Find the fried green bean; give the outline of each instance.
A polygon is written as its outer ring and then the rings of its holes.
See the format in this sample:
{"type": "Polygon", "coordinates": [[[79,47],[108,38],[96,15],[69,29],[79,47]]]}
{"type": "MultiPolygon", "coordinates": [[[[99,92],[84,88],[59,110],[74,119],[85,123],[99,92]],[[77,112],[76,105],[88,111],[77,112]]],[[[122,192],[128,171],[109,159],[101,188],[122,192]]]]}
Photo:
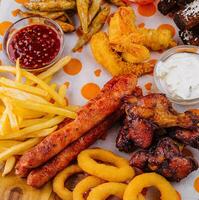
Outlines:
{"type": "Polygon", "coordinates": [[[89,25],[91,23],[93,19],[96,15],[100,9],[100,8],[102,1],[103,0],[93,0],[88,12],[89,21],[89,25]]]}
{"type": "Polygon", "coordinates": [[[50,12],[51,11],[62,11],[72,9],[76,8],[75,7],[75,1],[69,1],[63,0],[55,1],[51,0],[47,2],[46,1],[44,2],[32,2],[24,3],[24,5],[27,9],[31,10],[46,11],[50,12]]]}
{"type": "Polygon", "coordinates": [[[63,22],[59,20],[55,20],[60,26],[64,32],[73,32],[75,29],[75,27],[71,24],[64,22],[63,22]]]}
{"type": "Polygon", "coordinates": [[[89,42],[89,41],[95,33],[97,33],[103,26],[106,21],[107,18],[110,12],[110,6],[107,4],[106,3],[100,12],[99,12],[92,22],[89,28],[89,32],[86,34],[84,34],[81,36],[73,49],[74,52],[81,48],[83,46],[87,43],[89,42]]]}
{"type": "Polygon", "coordinates": [[[59,18],[63,16],[65,16],[65,12],[46,12],[34,11],[30,11],[24,12],[20,10],[19,11],[19,16],[23,17],[38,16],[47,17],[53,19],[53,20],[59,18]]]}
{"type": "Polygon", "coordinates": [[[114,5],[119,7],[121,6],[125,6],[127,5],[123,2],[125,1],[119,0],[108,0],[106,1],[114,5]]]}
{"type": "Polygon", "coordinates": [[[78,14],[82,28],[83,32],[86,33],[88,32],[88,16],[89,4],[89,0],[76,0],[78,14]]]}

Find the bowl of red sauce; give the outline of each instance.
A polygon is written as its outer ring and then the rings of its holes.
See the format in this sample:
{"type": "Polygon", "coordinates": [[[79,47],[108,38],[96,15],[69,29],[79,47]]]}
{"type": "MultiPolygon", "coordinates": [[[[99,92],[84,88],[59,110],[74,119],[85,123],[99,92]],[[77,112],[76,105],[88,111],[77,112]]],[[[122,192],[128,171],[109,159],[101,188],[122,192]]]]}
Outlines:
{"type": "Polygon", "coordinates": [[[54,21],[50,19],[42,17],[27,17],[29,18],[24,18],[17,21],[8,29],[4,37],[3,45],[4,51],[10,61],[15,64],[17,59],[20,58],[20,64],[22,68],[32,72],[39,72],[43,71],[47,69],[55,63],[60,57],[63,51],[64,45],[64,34],[60,26],[54,21]]]}

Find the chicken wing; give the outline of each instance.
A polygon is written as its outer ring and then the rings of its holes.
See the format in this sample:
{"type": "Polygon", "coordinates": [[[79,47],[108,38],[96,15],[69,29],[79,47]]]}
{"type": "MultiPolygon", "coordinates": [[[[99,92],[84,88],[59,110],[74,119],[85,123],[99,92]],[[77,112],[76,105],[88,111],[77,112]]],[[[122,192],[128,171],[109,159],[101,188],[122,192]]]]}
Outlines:
{"type": "Polygon", "coordinates": [[[184,178],[188,176],[191,172],[198,169],[198,164],[192,157],[184,156],[183,155],[180,150],[179,147],[175,141],[170,138],[166,137],[167,138],[162,138],[158,143],[156,147],[154,147],[149,150],[141,150],[135,151],[132,155],[130,162],[130,164],[134,167],[138,168],[145,172],[148,172],[153,171],[160,174],[166,178],[171,181],[179,181],[184,178]]]}
{"type": "MultiPolygon", "coordinates": [[[[121,151],[129,152],[133,151],[134,147],[147,148],[151,145],[154,133],[154,131],[159,129],[173,127],[179,127],[183,128],[188,129],[196,127],[199,121],[199,116],[196,112],[190,111],[183,113],[178,113],[173,109],[171,104],[164,94],[151,94],[146,96],[140,97],[138,98],[133,96],[124,98],[124,104],[122,108],[126,114],[126,116],[123,127],[121,128],[118,136],[116,140],[116,144],[117,148],[121,151]]],[[[198,143],[194,140],[195,144],[198,143]]]]}

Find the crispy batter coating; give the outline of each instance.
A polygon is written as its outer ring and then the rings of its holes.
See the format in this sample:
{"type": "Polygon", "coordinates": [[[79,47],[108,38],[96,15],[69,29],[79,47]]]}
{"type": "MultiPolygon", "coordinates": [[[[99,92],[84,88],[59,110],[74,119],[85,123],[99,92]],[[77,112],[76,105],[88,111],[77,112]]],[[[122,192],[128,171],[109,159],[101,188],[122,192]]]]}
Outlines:
{"type": "Polygon", "coordinates": [[[110,45],[109,44],[108,38],[107,34],[103,32],[99,32],[94,35],[91,40],[90,44],[92,52],[94,56],[98,63],[99,63],[105,68],[113,75],[124,74],[132,73],[138,76],[141,76],[145,74],[150,73],[152,72],[154,68],[154,64],[153,64],[149,62],[137,64],[131,64],[133,63],[123,61],[121,57],[113,50],[112,50],[110,45]]]}
{"type": "Polygon", "coordinates": [[[184,178],[188,176],[191,172],[198,169],[198,165],[196,161],[192,158],[187,156],[183,156],[178,145],[177,145],[175,141],[170,138],[166,137],[161,139],[158,143],[156,147],[153,147],[149,150],[141,150],[135,151],[132,155],[130,162],[131,165],[140,169],[146,172],[152,171],[156,172],[160,174],[166,178],[171,181],[179,181],[184,178]]]}
{"type": "Polygon", "coordinates": [[[135,25],[135,15],[133,10],[129,7],[120,7],[118,10],[111,19],[110,21],[109,30],[109,40],[113,47],[114,46],[122,46],[125,48],[132,45],[132,43],[143,45],[146,47],[156,51],[157,50],[165,49],[171,47],[176,46],[176,44],[172,37],[172,33],[168,30],[158,30],[152,29],[140,28],[135,25]]]}

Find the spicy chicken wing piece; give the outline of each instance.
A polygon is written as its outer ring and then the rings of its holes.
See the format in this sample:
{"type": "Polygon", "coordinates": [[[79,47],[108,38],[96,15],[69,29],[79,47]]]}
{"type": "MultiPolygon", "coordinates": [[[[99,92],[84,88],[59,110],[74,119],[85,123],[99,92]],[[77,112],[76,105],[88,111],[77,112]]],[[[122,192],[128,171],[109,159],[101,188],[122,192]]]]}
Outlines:
{"type": "Polygon", "coordinates": [[[78,139],[88,131],[101,122],[107,117],[120,108],[121,104],[121,100],[124,96],[132,94],[132,93],[136,86],[137,82],[137,78],[132,74],[117,76],[110,80],[103,88],[97,97],[91,100],[84,106],[80,110],[76,119],[62,128],[56,131],[49,136],[45,138],[42,142],[32,149],[24,154],[20,159],[17,165],[20,169],[30,168],[34,168],[41,165],[57,154],[61,151],[67,146],[73,142],[78,139]]]}
{"type": "Polygon", "coordinates": [[[141,150],[135,151],[132,155],[130,162],[130,164],[134,167],[138,168],[145,172],[149,172],[152,171],[158,173],[166,178],[171,181],[179,181],[184,178],[188,176],[191,172],[198,169],[198,164],[193,158],[186,156],[183,155],[180,150],[179,147],[175,141],[170,138],[166,137],[167,138],[162,138],[158,143],[156,147],[154,147],[149,150],[141,150]]]}
{"type": "Polygon", "coordinates": [[[193,147],[194,148],[199,149],[199,127],[196,128],[191,130],[192,129],[188,129],[176,128],[173,130],[169,132],[169,135],[173,138],[174,138],[182,143],[186,145],[189,145],[193,147]]]}
{"type": "MultiPolygon", "coordinates": [[[[123,125],[119,132],[118,136],[116,140],[116,145],[119,150],[127,152],[132,152],[135,147],[139,147],[144,149],[149,147],[152,143],[154,132],[155,131],[161,128],[180,127],[186,129],[191,129],[196,128],[199,121],[199,116],[196,112],[190,111],[183,113],[178,113],[173,109],[171,104],[164,94],[151,94],[150,95],[139,97],[139,98],[131,96],[124,99],[124,104],[122,108],[126,112],[126,117],[123,125]]],[[[179,132],[172,133],[173,137],[180,139],[185,138],[185,132],[187,136],[187,133],[185,130],[180,135],[179,132]]],[[[197,132],[189,133],[189,143],[193,145],[193,138],[197,138],[198,134],[197,132]],[[192,141],[190,136],[192,133],[192,141]]],[[[197,141],[194,141],[195,146],[197,143],[197,141]]]]}
{"type": "Polygon", "coordinates": [[[131,98],[131,104],[127,105],[126,114],[130,117],[139,117],[144,119],[148,119],[156,125],[163,128],[172,127],[179,126],[177,127],[187,128],[196,127],[199,122],[199,116],[198,116],[193,113],[189,111],[188,111],[184,113],[177,113],[172,107],[172,105],[164,94],[150,94],[143,97],[137,98],[134,99],[134,103],[133,103],[131,98]]]}

